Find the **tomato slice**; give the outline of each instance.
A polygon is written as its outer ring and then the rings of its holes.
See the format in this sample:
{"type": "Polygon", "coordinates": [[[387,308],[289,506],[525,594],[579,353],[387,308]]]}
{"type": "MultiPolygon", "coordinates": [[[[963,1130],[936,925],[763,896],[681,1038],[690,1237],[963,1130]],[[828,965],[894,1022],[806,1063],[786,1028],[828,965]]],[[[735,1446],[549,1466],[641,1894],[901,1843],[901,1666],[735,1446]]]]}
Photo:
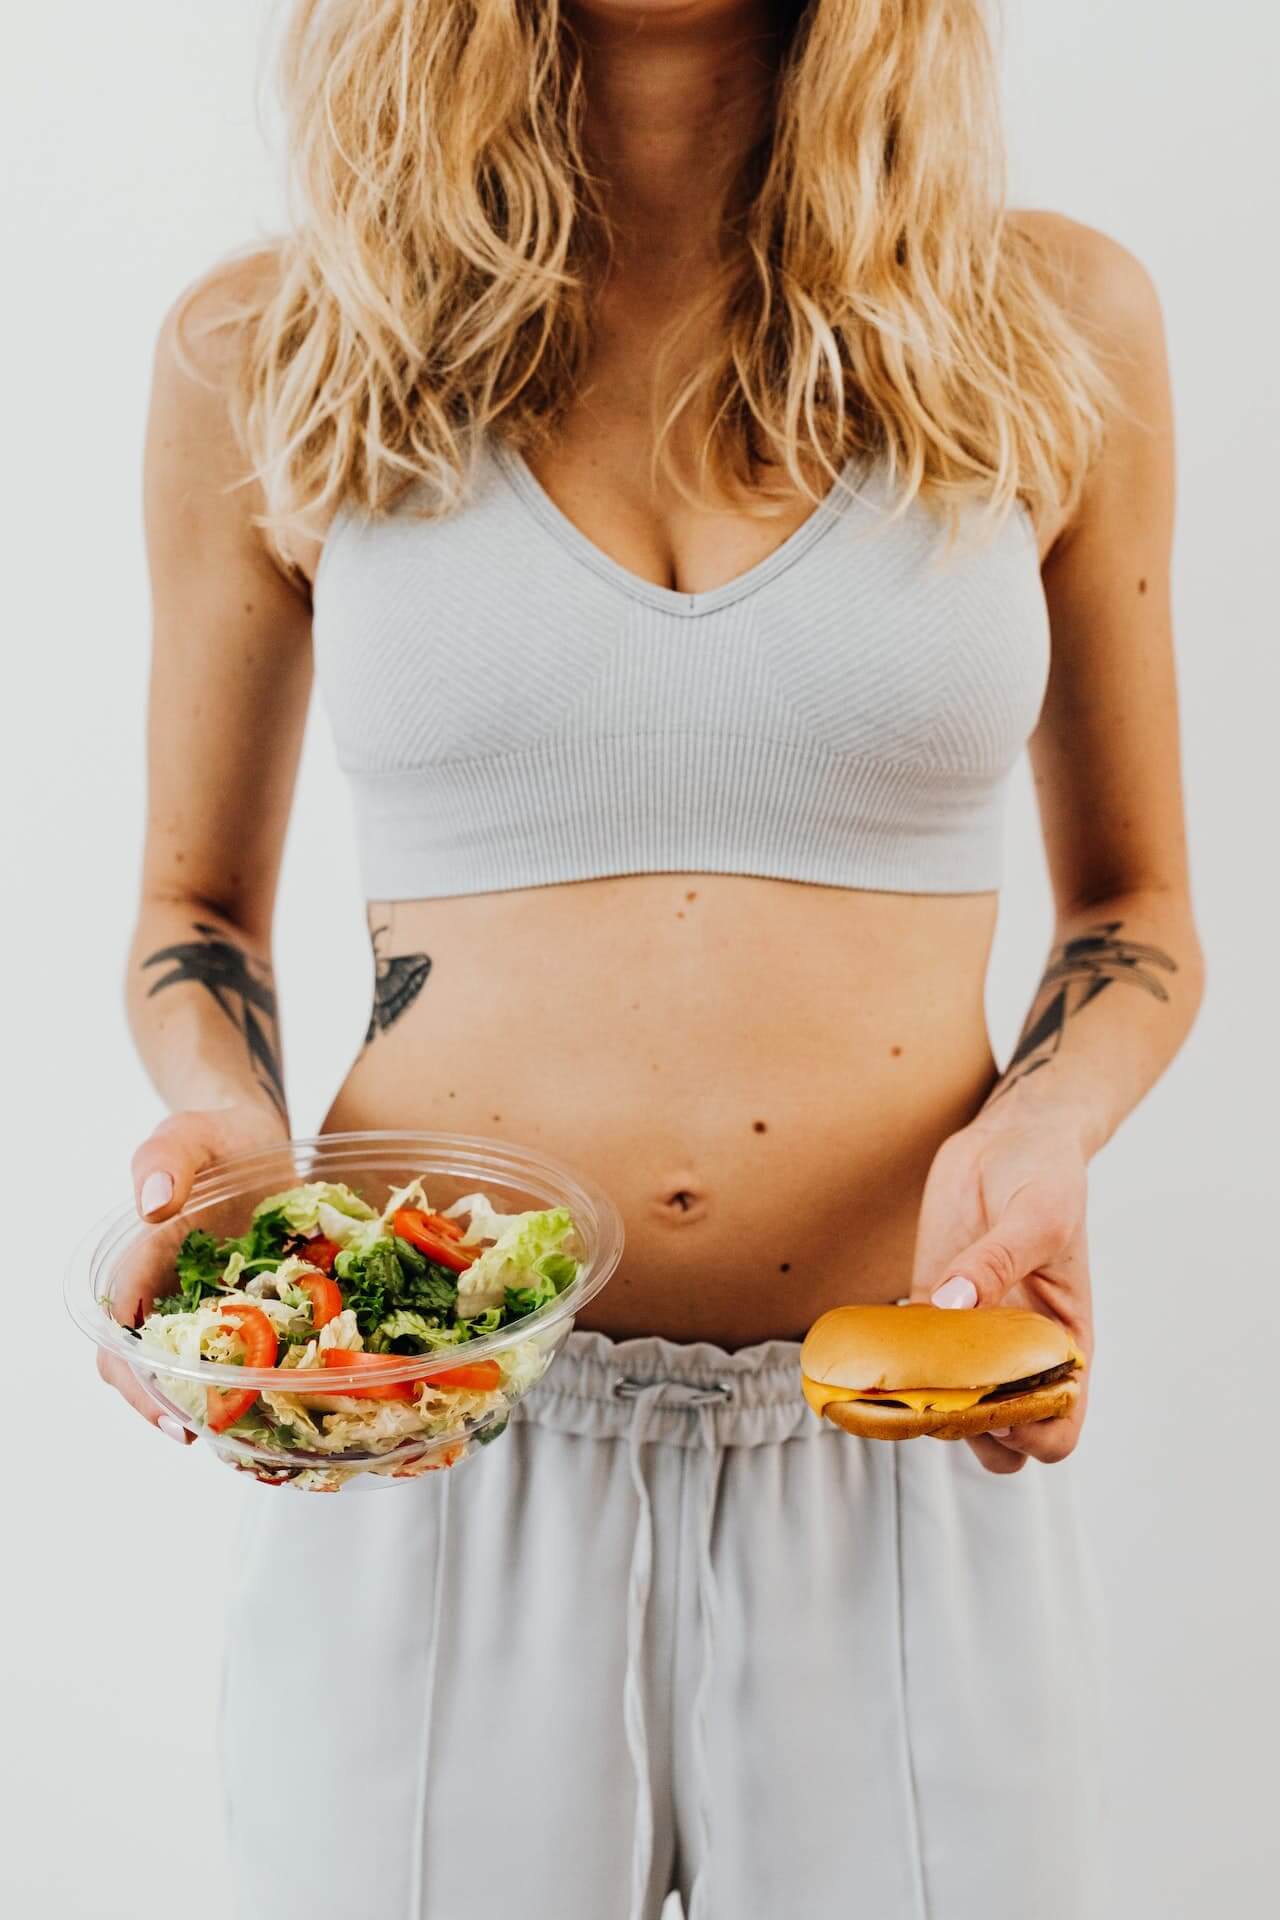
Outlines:
{"type": "MultiPolygon", "coordinates": [[[[376,1370],[403,1365],[406,1355],[380,1354],[331,1347],[323,1350],[322,1359],[325,1367],[355,1370],[376,1370]]],[[[411,1379],[337,1389],[341,1394],[382,1399],[412,1401],[416,1394],[416,1382],[411,1379]]]]}
{"type": "Polygon", "coordinates": [[[312,1323],[317,1329],[323,1326],[343,1311],[343,1298],[338,1284],[321,1272],[305,1272],[295,1276],[295,1284],[306,1293],[311,1303],[312,1323]]]}
{"type": "MultiPolygon", "coordinates": [[[[278,1348],[277,1336],[269,1319],[259,1308],[247,1303],[226,1303],[218,1308],[220,1319],[237,1331],[245,1351],[245,1366],[263,1368],[274,1366],[278,1348]]],[[[227,1390],[211,1387],[206,1390],[206,1423],[215,1432],[224,1431],[252,1407],[258,1396],[256,1390],[227,1390]]]]}
{"type": "Polygon", "coordinates": [[[229,1427],[252,1407],[257,1397],[256,1392],[247,1390],[231,1391],[211,1387],[206,1389],[206,1424],[213,1432],[221,1432],[229,1427]]]}
{"type": "Polygon", "coordinates": [[[429,1385],[481,1391],[494,1389],[501,1385],[502,1375],[499,1363],[492,1359],[487,1359],[432,1374],[429,1378],[429,1385]]]}
{"type": "Polygon", "coordinates": [[[462,1241],[464,1230],[458,1221],[436,1212],[423,1211],[422,1218],[431,1232],[446,1239],[462,1241]]]}
{"type": "Polygon", "coordinates": [[[310,1266],[325,1274],[332,1274],[335,1257],[340,1250],[337,1243],[323,1236],[317,1235],[306,1241],[297,1251],[299,1257],[306,1260],[310,1266]]]}
{"type": "Polygon", "coordinates": [[[464,1272],[478,1257],[479,1249],[462,1246],[459,1240],[438,1231],[437,1223],[453,1227],[453,1222],[441,1223],[440,1218],[417,1209],[401,1208],[393,1216],[393,1231],[429,1259],[458,1272],[464,1272]]]}

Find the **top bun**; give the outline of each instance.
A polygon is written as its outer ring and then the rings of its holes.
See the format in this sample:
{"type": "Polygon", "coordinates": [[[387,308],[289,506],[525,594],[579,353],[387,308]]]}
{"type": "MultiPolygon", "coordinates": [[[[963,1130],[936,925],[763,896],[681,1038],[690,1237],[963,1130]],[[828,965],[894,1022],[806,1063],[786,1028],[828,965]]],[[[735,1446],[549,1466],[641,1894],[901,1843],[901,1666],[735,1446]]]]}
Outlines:
{"type": "Polygon", "coordinates": [[[1066,1329],[1058,1322],[1036,1312],[1010,1307],[943,1309],[919,1302],[905,1305],[859,1305],[836,1308],[822,1315],[811,1327],[801,1347],[802,1374],[817,1383],[861,1390],[958,1389],[993,1386],[1035,1375],[1081,1357],[1066,1329]]]}

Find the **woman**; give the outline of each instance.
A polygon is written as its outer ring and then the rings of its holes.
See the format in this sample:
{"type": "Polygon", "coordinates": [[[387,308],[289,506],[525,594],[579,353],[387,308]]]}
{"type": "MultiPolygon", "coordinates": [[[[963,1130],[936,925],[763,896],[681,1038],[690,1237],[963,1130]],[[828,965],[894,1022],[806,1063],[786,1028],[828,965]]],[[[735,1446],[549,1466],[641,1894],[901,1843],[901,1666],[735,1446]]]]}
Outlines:
{"type": "Polygon", "coordinates": [[[1091,1356],[1086,1166],[1180,1046],[1202,990],[1184,854],[1168,600],[1174,457],[1161,314],[1147,273],[1120,245],[1063,217],[1005,210],[992,68],[979,0],[551,0],[299,0],[282,65],[300,219],[279,244],[219,267],[176,303],[157,346],[145,496],[155,601],[148,846],[129,990],[136,1039],[172,1112],[134,1157],[141,1214],[169,1218],[201,1165],[287,1132],[269,947],[276,878],[314,659],[355,804],[377,983],[368,1039],[324,1125],[447,1128],[531,1143],[594,1176],[624,1211],[626,1258],[504,1440],[464,1476],[432,1475],[384,1500],[250,1500],[231,1625],[222,1728],[233,1861],[245,1914],[649,1917],[676,1886],[693,1920],[778,1916],[856,1898],[888,1917],[1088,1914],[1096,1851],[1093,1614],[1065,1462],[1084,1413],[955,1445],[870,1446],[816,1423],[800,1401],[797,1340],[831,1304],[916,1297],[967,1311],[1005,1299],[1056,1316],[1091,1356]],[[998,1074],[982,1017],[1007,771],[1029,737],[1057,906],[1056,942],[1013,1061],[998,1074]]]}

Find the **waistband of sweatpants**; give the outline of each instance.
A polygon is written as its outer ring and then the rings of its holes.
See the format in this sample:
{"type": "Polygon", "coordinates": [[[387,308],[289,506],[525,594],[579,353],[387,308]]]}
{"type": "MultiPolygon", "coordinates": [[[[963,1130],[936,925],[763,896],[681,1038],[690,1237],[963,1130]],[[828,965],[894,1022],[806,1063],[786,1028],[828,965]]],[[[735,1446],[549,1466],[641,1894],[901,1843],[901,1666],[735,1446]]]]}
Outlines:
{"type": "Polygon", "coordinates": [[[585,1437],[622,1438],[629,1433],[639,1399],[646,1401],[645,1432],[648,1440],[692,1447],[705,1446],[709,1436],[719,1446],[754,1446],[819,1436],[824,1430],[801,1396],[800,1341],[774,1339],[730,1352],[709,1342],[681,1343],[654,1336],[616,1340],[598,1331],[573,1329],[543,1379],[516,1404],[511,1418],[585,1437]]]}

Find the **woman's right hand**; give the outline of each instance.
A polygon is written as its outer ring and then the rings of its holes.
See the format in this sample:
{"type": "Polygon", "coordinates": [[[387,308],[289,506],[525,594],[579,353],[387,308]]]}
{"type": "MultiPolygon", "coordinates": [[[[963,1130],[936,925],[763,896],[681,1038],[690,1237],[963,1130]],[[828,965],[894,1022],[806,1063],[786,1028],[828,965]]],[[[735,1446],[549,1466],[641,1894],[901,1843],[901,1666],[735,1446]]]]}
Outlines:
{"type": "MultiPolygon", "coordinates": [[[[136,1207],[140,1217],[158,1229],[139,1246],[124,1289],[113,1294],[112,1307],[121,1324],[136,1325],[140,1309],[171,1285],[174,1257],[183,1234],[174,1218],[185,1204],[195,1177],[208,1166],[231,1155],[282,1144],[289,1134],[278,1114],[261,1104],[247,1102],[216,1109],[180,1111],[167,1116],[133,1154],[132,1171],[136,1207]],[[163,1231],[164,1222],[174,1222],[170,1232],[163,1231]]],[[[194,1437],[153,1398],[124,1360],[99,1349],[98,1371],[149,1424],[184,1444],[194,1437]]]]}

